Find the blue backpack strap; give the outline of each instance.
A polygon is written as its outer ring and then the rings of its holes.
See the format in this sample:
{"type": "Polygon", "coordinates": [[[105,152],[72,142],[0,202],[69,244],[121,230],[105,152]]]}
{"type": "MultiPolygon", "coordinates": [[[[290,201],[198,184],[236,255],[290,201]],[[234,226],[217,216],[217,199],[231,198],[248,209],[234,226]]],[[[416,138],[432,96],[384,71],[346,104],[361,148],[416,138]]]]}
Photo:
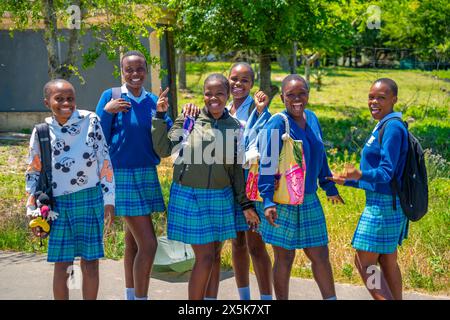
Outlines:
{"type": "Polygon", "coordinates": [[[380,129],[379,130],[378,140],[381,147],[382,137],[383,137],[386,125],[391,121],[395,121],[394,120],[402,122],[404,126],[408,129],[408,127],[407,123],[403,121],[400,117],[394,117],[389,119],[382,124],[380,129]]]}
{"type": "MultiPolygon", "coordinates": [[[[121,92],[121,87],[113,87],[112,90],[112,95],[111,99],[116,99],[121,98],[122,90],[121,92]]],[[[117,113],[114,113],[112,122],[114,125],[114,122],[117,116],[117,113]]]]}
{"type": "Polygon", "coordinates": [[[113,87],[112,90],[112,99],[117,99],[121,97],[121,87],[113,87]]]}

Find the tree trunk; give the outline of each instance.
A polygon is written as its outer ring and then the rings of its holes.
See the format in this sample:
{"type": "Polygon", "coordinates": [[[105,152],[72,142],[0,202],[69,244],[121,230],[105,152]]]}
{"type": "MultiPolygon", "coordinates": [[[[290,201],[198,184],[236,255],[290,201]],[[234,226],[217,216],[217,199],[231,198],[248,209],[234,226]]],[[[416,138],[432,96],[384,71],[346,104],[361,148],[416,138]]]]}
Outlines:
{"type": "Polygon", "coordinates": [[[179,89],[187,89],[186,76],[186,57],[184,51],[180,50],[178,50],[178,81],[179,89]]]}
{"type": "Polygon", "coordinates": [[[267,94],[271,98],[273,97],[272,93],[271,82],[271,58],[270,54],[271,54],[270,50],[264,49],[262,49],[259,56],[260,76],[260,89],[267,94]]]}
{"type": "Polygon", "coordinates": [[[48,75],[51,80],[57,78],[57,70],[60,64],[60,62],[57,51],[57,27],[56,14],[53,0],[42,0],[43,11],[44,15],[44,23],[45,27],[44,32],[44,40],[46,44],[47,51],[48,57],[48,75]]]}
{"type": "MultiPolygon", "coordinates": [[[[80,33],[79,29],[74,28],[70,30],[70,34],[68,44],[68,52],[65,60],[59,71],[60,76],[64,79],[69,79],[73,73],[73,71],[70,67],[75,65],[77,58],[76,54],[78,53],[79,49],[80,33]]],[[[73,5],[80,7],[80,15],[81,13],[81,0],[73,0],[73,5]]],[[[80,18],[82,21],[82,14],[80,18]]]]}
{"type": "Polygon", "coordinates": [[[376,48],[374,48],[373,55],[373,68],[376,68],[377,66],[377,52],[376,48]]]}
{"type": "Polygon", "coordinates": [[[287,52],[282,52],[277,55],[277,60],[280,67],[284,72],[290,72],[291,68],[291,59],[290,54],[285,53],[287,52]]]}
{"type": "Polygon", "coordinates": [[[304,56],[305,60],[305,79],[309,85],[310,82],[311,66],[312,63],[320,57],[320,53],[317,52],[310,57],[304,56]]]}
{"type": "MultiPolygon", "coordinates": [[[[54,0],[41,0],[42,2],[45,28],[44,33],[44,40],[46,45],[48,58],[48,75],[50,79],[60,78],[69,79],[74,72],[72,67],[74,66],[77,59],[77,53],[79,48],[80,30],[75,28],[71,29],[69,33],[68,48],[67,56],[63,63],[61,58],[58,53],[58,43],[57,18],[57,13],[55,7],[54,0]]],[[[81,13],[81,0],[74,0],[73,4],[78,6],[81,13]]]]}
{"type": "Polygon", "coordinates": [[[178,105],[177,92],[176,69],[176,60],[175,56],[176,54],[174,46],[174,34],[170,31],[166,31],[166,45],[168,49],[168,62],[167,60],[169,74],[168,72],[169,83],[168,84],[170,88],[169,95],[169,115],[172,119],[176,119],[178,115],[178,105]]]}
{"type": "Polygon", "coordinates": [[[297,72],[297,44],[298,43],[294,42],[292,48],[292,53],[290,59],[290,73],[292,74],[296,74],[297,72]]]}

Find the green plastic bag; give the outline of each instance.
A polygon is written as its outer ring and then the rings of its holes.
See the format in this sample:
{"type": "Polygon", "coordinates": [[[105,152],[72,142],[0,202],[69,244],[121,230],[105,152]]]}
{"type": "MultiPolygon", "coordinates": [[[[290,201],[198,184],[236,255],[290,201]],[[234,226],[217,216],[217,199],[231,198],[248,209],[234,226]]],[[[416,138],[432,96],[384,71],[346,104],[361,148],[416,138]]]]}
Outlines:
{"type": "Polygon", "coordinates": [[[170,240],[165,236],[160,236],[162,237],[158,237],[158,246],[154,261],[153,270],[157,272],[169,272],[174,271],[179,273],[183,273],[192,270],[195,261],[195,257],[191,246],[178,241],[170,240]]]}

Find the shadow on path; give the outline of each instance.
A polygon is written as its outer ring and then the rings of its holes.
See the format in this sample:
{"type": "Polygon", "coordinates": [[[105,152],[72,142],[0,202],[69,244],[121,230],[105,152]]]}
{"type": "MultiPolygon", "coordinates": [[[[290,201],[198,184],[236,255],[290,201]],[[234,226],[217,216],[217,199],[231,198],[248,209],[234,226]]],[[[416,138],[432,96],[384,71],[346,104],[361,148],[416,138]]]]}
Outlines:
{"type": "MultiPolygon", "coordinates": [[[[191,274],[191,271],[180,273],[172,271],[173,272],[159,272],[153,271],[151,275],[151,279],[152,278],[167,282],[174,283],[188,282],[191,274]]],[[[220,278],[220,282],[230,278],[234,277],[234,272],[231,270],[221,268],[220,278]]]]}

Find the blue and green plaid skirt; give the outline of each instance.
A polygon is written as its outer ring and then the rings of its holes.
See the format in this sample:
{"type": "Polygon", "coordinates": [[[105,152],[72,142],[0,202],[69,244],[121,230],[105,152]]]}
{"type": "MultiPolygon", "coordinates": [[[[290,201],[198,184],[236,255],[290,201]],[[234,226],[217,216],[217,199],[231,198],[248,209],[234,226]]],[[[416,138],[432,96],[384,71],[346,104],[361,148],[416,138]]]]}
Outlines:
{"type": "Polygon", "coordinates": [[[363,251],[373,252],[381,254],[389,254],[394,253],[398,245],[401,245],[402,241],[407,238],[409,222],[402,210],[398,196],[397,198],[397,209],[395,212],[392,207],[392,196],[368,191],[366,191],[366,205],[361,216],[352,241],[353,248],[363,251]]]}
{"type": "Polygon", "coordinates": [[[229,187],[222,189],[201,189],[184,186],[177,183],[172,183],[168,208],[168,238],[190,244],[205,244],[217,241],[223,241],[236,237],[235,224],[235,214],[233,190],[229,187]]]}
{"type": "Polygon", "coordinates": [[[95,260],[104,257],[103,240],[104,216],[104,209],[102,192],[100,187],[93,187],[69,194],[55,197],[55,206],[54,211],[60,214],[52,224],[49,239],[47,260],[50,262],[73,262],[75,257],[80,257],[86,260],[95,260]]]}
{"type": "Polygon", "coordinates": [[[114,169],[115,182],[116,186],[115,193],[115,212],[116,216],[144,216],[149,215],[155,212],[165,212],[165,207],[163,197],[155,166],[147,168],[114,169]]]}
{"type": "Polygon", "coordinates": [[[278,227],[271,226],[267,221],[264,215],[264,207],[262,202],[255,202],[257,212],[261,218],[260,232],[264,242],[290,250],[315,247],[328,245],[328,236],[325,218],[323,210],[317,194],[305,194],[304,199],[304,203],[300,205],[284,205],[278,204],[276,206],[278,217],[275,221],[278,227]]]}

